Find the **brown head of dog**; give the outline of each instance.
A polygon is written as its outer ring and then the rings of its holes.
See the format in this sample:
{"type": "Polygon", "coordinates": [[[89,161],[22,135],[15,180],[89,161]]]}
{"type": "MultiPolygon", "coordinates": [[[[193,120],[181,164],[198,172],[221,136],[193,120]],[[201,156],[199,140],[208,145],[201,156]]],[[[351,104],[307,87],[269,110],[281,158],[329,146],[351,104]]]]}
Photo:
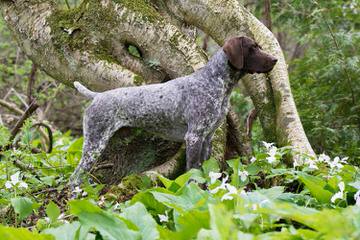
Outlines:
{"type": "Polygon", "coordinates": [[[225,46],[224,44],[223,49],[229,59],[230,64],[235,68],[243,71],[249,73],[266,73],[272,70],[277,61],[275,57],[262,51],[261,47],[253,40],[249,38],[245,37],[235,37],[226,41],[225,46]]]}

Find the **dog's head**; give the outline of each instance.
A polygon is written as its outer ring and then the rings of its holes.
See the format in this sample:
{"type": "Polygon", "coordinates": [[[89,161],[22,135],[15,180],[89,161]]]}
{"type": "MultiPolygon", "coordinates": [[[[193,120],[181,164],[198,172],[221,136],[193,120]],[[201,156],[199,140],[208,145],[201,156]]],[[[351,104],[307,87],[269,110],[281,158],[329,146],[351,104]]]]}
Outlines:
{"type": "Polygon", "coordinates": [[[247,73],[266,73],[272,70],[277,61],[275,57],[262,51],[260,46],[253,40],[249,38],[245,37],[235,37],[235,38],[228,39],[223,47],[223,49],[227,56],[231,65],[235,68],[243,71],[247,73]]]}

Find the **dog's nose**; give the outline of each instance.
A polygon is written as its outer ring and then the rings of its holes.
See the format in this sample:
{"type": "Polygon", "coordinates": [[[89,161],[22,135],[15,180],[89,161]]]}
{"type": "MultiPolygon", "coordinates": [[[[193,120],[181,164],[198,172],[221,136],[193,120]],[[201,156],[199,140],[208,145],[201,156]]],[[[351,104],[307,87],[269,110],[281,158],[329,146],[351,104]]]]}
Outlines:
{"type": "Polygon", "coordinates": [[[271,61],[274,65],[277,63],[278,59],[274,58],[272,58],[271,61]]]}

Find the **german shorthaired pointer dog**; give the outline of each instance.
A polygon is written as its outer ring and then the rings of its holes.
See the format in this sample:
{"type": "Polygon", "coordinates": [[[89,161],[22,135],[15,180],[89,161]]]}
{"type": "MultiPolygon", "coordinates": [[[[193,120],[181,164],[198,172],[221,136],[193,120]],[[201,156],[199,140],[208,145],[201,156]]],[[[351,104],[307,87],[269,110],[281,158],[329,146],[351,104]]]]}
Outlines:
{"type": "Polygon", "coordinates": [[[119,129],[123,127],[134,127],[143,128],[166,139],[177,141],[186,142],[186,169],[199,168],[203,160],[209,159],[211,151],[211,139],[214,133],[226,115],[228,110],[230,94],[239,79],[248,73],[266,73],[272,70],[277,61],[274,57],[262,51],[260,46],[252,40],[246,37],[236,37],[228,40],[225,44],[210,60],[207,65],[190,75],[182,77],[163,83],[132,87],[120,88],[99,93],[90,91],[78,82],[73,83],[79,92],[93,100],[90,106],[86,110],[83,123],[84,137],[83,155],[79,165],[73,174],[71,185],[76,185],[80,183],[82,174],[89,171],[96,160],[105,148],[112,135],[119,129]]]}

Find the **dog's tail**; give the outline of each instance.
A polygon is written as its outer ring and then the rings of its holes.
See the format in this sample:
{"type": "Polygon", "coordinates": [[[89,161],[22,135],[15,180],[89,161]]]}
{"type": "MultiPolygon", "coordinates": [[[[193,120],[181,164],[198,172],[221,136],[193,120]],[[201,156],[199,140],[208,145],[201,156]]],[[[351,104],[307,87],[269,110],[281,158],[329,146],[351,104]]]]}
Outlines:
{"type": "Polygon", "coordinates": [[[97,95],[97,93],[92,91],[88,89],[80,83],[76,81],[74,82],[74,86],[80,93],[89,98],[92,99],[97,95]]]}

